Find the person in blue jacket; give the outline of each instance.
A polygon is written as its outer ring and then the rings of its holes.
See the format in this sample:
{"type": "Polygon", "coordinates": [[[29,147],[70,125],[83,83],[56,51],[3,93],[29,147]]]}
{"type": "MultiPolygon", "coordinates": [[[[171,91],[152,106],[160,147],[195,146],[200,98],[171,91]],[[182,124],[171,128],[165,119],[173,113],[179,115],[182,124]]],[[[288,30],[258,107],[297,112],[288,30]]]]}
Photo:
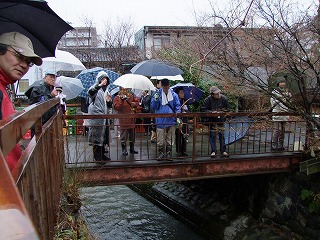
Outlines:
{"type": "MultiPolygon", "coordinates": [[[[157,144],[159,153],[158,160],[162,160],[166,158],[171,161],[172,147],[174,144],[176,126],[177,122],[177,117],[160,117],[155,119],[157,127],[156,134],[157,132],[157,144]]],[[[177,94],[169,87],[169,79],[161,79],[162,88],[154,94],[151,100],[150,109],[156,113],[180,113],[181,111],[180,107],[181,107],[179,98],[177,94]]]]}

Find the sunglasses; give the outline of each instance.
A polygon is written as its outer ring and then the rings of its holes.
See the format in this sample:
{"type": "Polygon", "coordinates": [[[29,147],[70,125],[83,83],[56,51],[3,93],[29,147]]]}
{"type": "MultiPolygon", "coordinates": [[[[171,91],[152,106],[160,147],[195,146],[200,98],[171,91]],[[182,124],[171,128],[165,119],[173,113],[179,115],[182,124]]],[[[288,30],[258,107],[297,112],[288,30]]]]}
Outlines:
{"type": "Polygon", "coordinates": [[[12,51],[8,49],[6,50],[10,52],[15,56],[21,61],[27,63],[28,66],[31,67],[34,65],[34,64],[30,58],[23,55],[15,51],[12,51]]]}

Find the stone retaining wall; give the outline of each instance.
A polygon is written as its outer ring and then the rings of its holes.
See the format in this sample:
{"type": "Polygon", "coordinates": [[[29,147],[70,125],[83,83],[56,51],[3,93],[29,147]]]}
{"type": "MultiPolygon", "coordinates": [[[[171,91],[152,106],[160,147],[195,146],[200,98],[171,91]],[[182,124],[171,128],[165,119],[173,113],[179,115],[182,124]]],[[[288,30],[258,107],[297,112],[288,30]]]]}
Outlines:
{"type": "Polygon", "coordinates": [[[175,202],[180,215],[188,212],[185,217],[191,222],[196,219],[195,225],[201,223],[200,228],[211,235],[213,239],[223,239],[227,240],[244,239],[248,240],[265,239],[288,239],[320,240],[320,218],[319,214],[310,214],[308,208],[300,197],[302,189],[311,189],[319,193],[320,191],[320,177],[316,175],[309,177],[297,172],[292,174],[274,174],[240,177],[181,182],[164,182],[153,185],[152,191],[167,197],[166,201],[175,202]],[[181,211],[184,207],[185,211],[181,211]]]}

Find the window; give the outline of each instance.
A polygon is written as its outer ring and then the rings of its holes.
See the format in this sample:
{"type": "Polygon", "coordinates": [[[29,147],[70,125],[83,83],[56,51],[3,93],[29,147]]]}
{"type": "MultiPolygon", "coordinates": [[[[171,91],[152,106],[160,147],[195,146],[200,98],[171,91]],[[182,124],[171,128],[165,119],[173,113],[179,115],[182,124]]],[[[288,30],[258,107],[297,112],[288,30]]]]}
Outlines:
{"type": "Polygon", "coordinates": [[[163,47],[169,46],[170,44],[170,34],[153,34],[153,44],[154,50],[158,50],[162,48],[163,47]]]}
{"type": "Polygon", "coordinates": [[[29,80],[27,79],[21,79],[19,82],[19,92],[23,92],[22,93],[26,91],[29,87],[29,80]]]}

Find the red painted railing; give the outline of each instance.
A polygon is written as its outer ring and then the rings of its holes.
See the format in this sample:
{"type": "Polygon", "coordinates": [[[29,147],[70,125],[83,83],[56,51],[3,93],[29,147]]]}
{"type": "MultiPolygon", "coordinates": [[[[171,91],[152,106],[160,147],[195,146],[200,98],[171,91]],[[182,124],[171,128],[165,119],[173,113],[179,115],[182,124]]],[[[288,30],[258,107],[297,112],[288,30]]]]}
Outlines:
{"type": "Polygon", "coordinates": [[[37,236],[41,239],[54,239],[54,228],[58,222],[59,205],[61,197],[61,190],[65,164],[69,167],[75,167],[86,173],[82,179],[85,183],[98,184],[113,184],[135,182],[160,181],[183,179],[193,179],[228,176],[281,171],[289,171],[293,165],[299,163],[299,157],[307,138],[305,123],[296,117],[292,117],[292,121],[288,122],[288,128],[286,134],[286,149],[285,154],[271,152],[272,126],[269,113],[223,113],[230,119],[237,117],[243,117],[235,126],[231,125],[224,131],[235,130],[242,130],[249,125],[244,137],[229,145],[227,149],[231,156],[227,159],[218,158],[214,159],[210,158],[209,133],[208,128],[199,120],[204,117],[217,116],[217,114],[194,113],[178,114],[162,114],[155,117],[167,117],[172,116],[188,118],[190,130],[188,140],[188,156],[177,156],[172,154],[170,163],[161,163],[157,161],[158,156],[157,145],[151,142],[149,136],[145,136],[143,132],[143,122],[136,126],[137,133],[135,147],[140,153],[126,156],[122,155],[120,142],[115,133],[116,124],[111,124],[109,133],[112,140],[108,148],[112,161],[104,165],[97,165],[92,156],[92,148],[88,143],[84,124],[84,119],[105,118],[114,123],[117,118],[154,118],[155,114],[103,115],[66,115],[68,125],[63,128],[60,110],[46,124],[42,125],[41,116],[52,107],[57,107],[58,100],[53,100],[28,107],[10,118],[0,121],[0,172],[1,176],[0,187],[0,223],[4,224],[8,221],[16,223],[16,228],[12,228],[5,232],[0,232],[0,239],[9,239],[10,234],[20,234],[27,239],[33,239],[37,236]],[[23,155],[14,170],[10,173],[7,167],[4,158],[18,141],[24,146],[23,155]],[[25,135],[34,125],[35,135],[30,139],[25,135]],[[250,118],[250,124],[246,121],[244,117],[250,118]]]}

